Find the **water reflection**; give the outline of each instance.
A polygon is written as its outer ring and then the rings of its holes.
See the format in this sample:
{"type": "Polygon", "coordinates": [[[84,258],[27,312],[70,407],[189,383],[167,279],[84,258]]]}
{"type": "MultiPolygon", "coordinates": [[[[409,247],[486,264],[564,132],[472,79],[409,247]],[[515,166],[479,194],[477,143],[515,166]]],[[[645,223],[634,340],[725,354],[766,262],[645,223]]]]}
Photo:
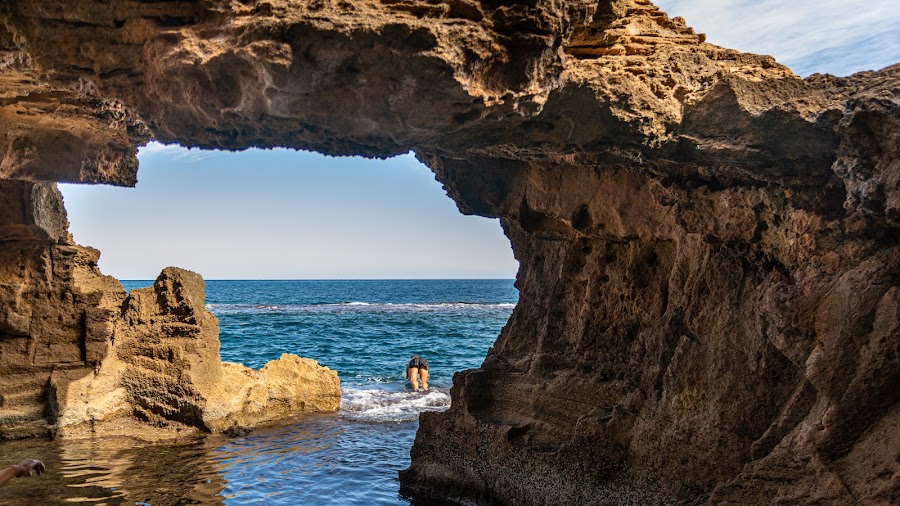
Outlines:
{"type": "Polygon", "coordinates": [[[101,505],[145,503],[156,504],[223,504],[225,499],[219,495],[226,485],[221,473],[221,464],[208,457],[215,451],[217,438],[193,438],[174,444],[147,445],[125,438],[98,438],[61,442],[41,441],[18,441],[0,444],[0,454],[5,465],[29,457],[43,459],[49,470],[44,476],[13,480],[0,490],[0,504],[52,504],[75,503],[101,505]]]}
{"type": "Polygon", "coordinates": [[[257,429],[247,436],[230,439],[223,436],[198,436],[161,444],[140,443],[126,438],[98,437],[74,441],[27,440],[0,443],[0,464],[10,464],[24,458],[39,458],[47,464],[48,472],[44,476],[12,480],[0,489],[0,504],[20,505],[68,503],[98,505],[137,504],[155,506],[201,504],[255,504],[278,505],[311,504],[410,504],[398,497],[397,471],[409,464],[409,452],[417,422],[387,423],[350,423],[335,414],[300,417],[280,424],[257,429]]]}

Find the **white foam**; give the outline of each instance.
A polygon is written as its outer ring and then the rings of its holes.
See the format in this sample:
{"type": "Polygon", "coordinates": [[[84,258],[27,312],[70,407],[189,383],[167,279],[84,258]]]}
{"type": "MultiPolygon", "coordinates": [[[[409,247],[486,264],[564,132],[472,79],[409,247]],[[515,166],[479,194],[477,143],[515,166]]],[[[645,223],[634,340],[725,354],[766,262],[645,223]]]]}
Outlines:
{"type": "Polygon", "coordinates": [[[459,302],[424,303],[372,303],[356,301],[338,303],[316,304],[281,304],[277,305],[259,304],[206,304],[206,308],[216,314],[269,312],[282,313],[339,313],[343,312],[360,313],[416,313],[439,312],[461,312],[491,310],[508,310],[515,307],[515,303],[481,303],[459,302]]]}
{"type": "Polygon", "coordinates": [[[302,306],[296,306],[296,308],[301,310],[306,309],[315,310],[316,308],[323,309],[338,309],[343,308],[351,310],[360,310],[368,312],[426,312],[446,310],[501,309],[507,309],[514,308],[516,304],[506,303],[498,303],[494,304],[486,303],[454,302],[426,303],[377,303],[355,302],[349,302],[302,306]]]}
{"type": "Polygon", "coordinates": [[[374,376],[360,373],[361,374],[355,374],[354,378],[358,380],[364,380],[364,383],[381,384],[385,384],[392,383],[396,380],[394,378],[390,378],[374,376]]]}
{"type": "Polygon", "coordinates": [[[417,419],[420,412],[427,411],[442,411],[448,408],[450,404],[449,390],[432,388],[427,392],[400,392],[370,389],[360,389],[344,388],[342,394],[340,412],[344,417],[355,420],[377,422],[397,422],[417,419]]]}

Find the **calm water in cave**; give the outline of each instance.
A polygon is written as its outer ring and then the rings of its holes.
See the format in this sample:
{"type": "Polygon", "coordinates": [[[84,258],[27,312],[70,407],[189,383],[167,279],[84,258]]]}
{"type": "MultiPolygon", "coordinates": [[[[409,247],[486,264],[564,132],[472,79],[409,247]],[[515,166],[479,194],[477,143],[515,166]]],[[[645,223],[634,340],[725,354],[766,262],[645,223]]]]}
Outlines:
{"type": "MultiPolygon", "coordinates": [[[[252,431],[244,437],[204,436],[187,438],[174,443],[147,445],[120,438],[99,438],[75,441],[19,441],[0,444],[0,463],[30,457],[42,459],[50,469],[45,476],[16,480],[0,489],[0,504],[56,504],[60,503],[169,505],[174,504],[409,504],[398,496],[398,471],[409,466],[409,454],[421,410],[445,410],[449,403],[449,389],[454,371],[478,366],[518,300],[512,280],[430,281],[207,281],[207,306],[220,320],[221,358],[257,368],[285,351],[313,358],[340,373],[343,395],[340,413],[303,415],[252,431]],[[430,394],[406,392],[402,376],[405,362],[413,352],[430,358],[430,394]]],[[[128,288],[150,285],[149,281],[122,282],[128,288]]]]}

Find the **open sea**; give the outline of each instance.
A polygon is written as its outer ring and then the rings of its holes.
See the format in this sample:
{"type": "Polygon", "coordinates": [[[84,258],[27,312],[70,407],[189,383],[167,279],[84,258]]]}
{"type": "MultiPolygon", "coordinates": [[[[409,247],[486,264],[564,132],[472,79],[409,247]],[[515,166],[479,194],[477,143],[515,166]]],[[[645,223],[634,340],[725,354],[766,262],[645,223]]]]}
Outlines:
{"type": "MultiPolygon", "coordinates": [[[[256,368],[286,352],[314,359],[339,373],[342,389],[342,405],[338,413],[300,415],[235,438],[216,435],[189,437],[175,443],[145,444],[122,438],[99,438],[70,441],[29,440],[0,443],[0,464],[12,464],[23,458],[43,459],[49,471],[41,477],[15,479],[0,488],[0,504],[174,505],[193,504],[262,505],[382,505],[410,504],[398,495],[398,471],[407,467],[420,411],[447,409],[452,376],[456,371],[479,366],[519,299],[512,280],[212,281],[206,281],[206,307],[219,318],[222,359],[256,368]],[[430,393],[408,392],[403,376],[404,366],[413,353],[428,358],[430,393]]],[[[122,281],[126,289],[149,286],[153,281],[122,281]]]]}

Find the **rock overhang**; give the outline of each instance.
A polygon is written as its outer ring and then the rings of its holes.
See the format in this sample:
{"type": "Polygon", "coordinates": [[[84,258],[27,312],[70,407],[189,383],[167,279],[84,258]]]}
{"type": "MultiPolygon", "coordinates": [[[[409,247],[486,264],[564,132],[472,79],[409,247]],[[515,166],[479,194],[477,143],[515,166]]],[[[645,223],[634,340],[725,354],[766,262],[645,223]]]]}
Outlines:
{"type": "Polygon", "coordinates": [[[134,149],[149,139],[207,148],[290,147],[339,155],[390,156],[414,150],[428,157],[464,158],[468,155],[539,163],[570,160],[602,162],[620,152],[650,160],[717,167],[737,182],[749,175],[766,182],[820,185],[822,180],[802,181],[805,172],[826,173],[838,140],[834,129],[846,102],[865,78],[801,80],[769,57],[744,54],[707,44],[679,18],[671,19],[648,2],[636,0],[594,3],[388,2],[121,2],[102,6],[89,3],[22,1],[6,6],[7,27],[3,39],[7,56],[7,113],[7,177],[134,185],[134,149]],[[30,117],[41,117],[41,130],[27,126],[30,117]],[[758,169],[779,166],[781,174],[758,169]]]}
{"type": "MultiPolygon", "coordinates": [[[[815,75],[802,80],[769,57],[745,54],[708,44],[679,18],[671,19],[644,0],[586,2],[426,1],[125,1],[106,3],[23,0],[0,8],[0,64],[3,178],[33,181],[44,190],[14,189],[18,199],[45,210],[55,206],[47,180],[134,185],[136,147],[151,139],[207,148],[289,147],[339,155],[389,156],[413,150],[436,174],[463,212],[499,217],[520,261],[520,303],[480,369],[461,373],[454,380],[453,405],[446,414],[424,416],[402,485],[410,493],[522,504],[595,500],[603,494],[637,502],[696,500],[749,502],[781,496],[838,503],[852,499],[891,502],[896,460],[878,441],[896,441],[898,306],[898,96],[900,65],[843,78],[815,75]],[[790,478],[776,483],[764,477],[774,471],[790,478]]],[[[9,228],[25,241],[66,242],[58,220],[44,219],[41,225],[9,228]]],[[[42,260],[26,256],[26,267],[41,273],[42,260]]],[[[24,316],[14,311],[7,318],[14,327],[24,316]]]]}

